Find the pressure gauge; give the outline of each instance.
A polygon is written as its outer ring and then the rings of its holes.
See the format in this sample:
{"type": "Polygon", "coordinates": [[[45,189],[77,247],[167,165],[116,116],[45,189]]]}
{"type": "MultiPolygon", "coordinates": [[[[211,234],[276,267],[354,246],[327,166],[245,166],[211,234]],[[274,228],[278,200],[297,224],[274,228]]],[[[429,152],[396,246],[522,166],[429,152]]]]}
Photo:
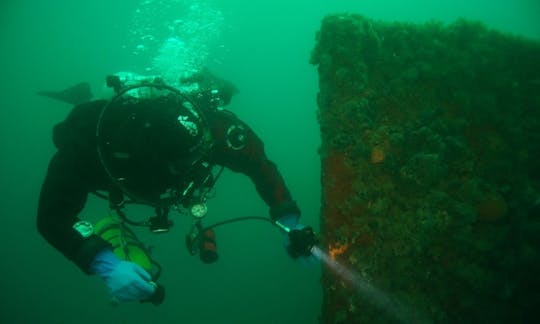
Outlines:
{"type": "Polygon", "coordinates": [[[206,204],[202,203],[197,203],[199,204],[194,204],[191,208],[191,214],[196,218],[200,218],[204,217],[207,213],[208,210],[206,204]]]}

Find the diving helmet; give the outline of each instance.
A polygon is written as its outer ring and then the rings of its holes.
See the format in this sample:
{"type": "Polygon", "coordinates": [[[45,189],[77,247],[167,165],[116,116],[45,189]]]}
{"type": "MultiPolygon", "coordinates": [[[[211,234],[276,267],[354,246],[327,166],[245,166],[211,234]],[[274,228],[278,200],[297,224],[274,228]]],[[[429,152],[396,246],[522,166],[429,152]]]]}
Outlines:
{"type": "Polygon", "coordinates": [[[153,82],[122,88],[104,107],[97,123],[97,145],[100,162],[110,177],[126,195],[135,201],[161,207],[165,207],[183,202],[183,194],[190,183],[189,174],[203,163],[211,148],[212,142],[210,130],[201,109],[192,101],[176,89],[159,82],[153,82]]]}

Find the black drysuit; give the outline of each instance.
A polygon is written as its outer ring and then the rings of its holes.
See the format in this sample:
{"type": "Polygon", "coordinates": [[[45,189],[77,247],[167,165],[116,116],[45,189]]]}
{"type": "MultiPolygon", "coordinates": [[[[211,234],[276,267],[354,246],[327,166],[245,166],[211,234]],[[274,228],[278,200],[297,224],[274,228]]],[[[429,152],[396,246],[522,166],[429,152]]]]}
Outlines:
{"type": "MultiPolygon", "coordinates": [[[[117,189],[101,164],[97,152],[96,129],[100,113],[107,101],[99,100],[76,106],[64,121],[54,127],[53,140],[58,150],[51,159],[46,177],[41,189],[37,219],[38,230],[48,242],[87,273],[94,256],[101,250],[110,244],[95,234],[85,239],[72,226],[79,220],[78,215],[84,207],[88,194],[97,190],[108,190],[117,189]]],[[[275,164],[266,157],[263,143],[250,129],[233,114],[227,111],[205,110],[204,114],[209,125],[214,142],[209,158],[209,162],[244,174],[251,178],[259,194],[270,208],[270,214],[273,219],[292,213],[299,214],[298,208],[294,202],[275,164]],[[234,125],[241,125],[245,132],[245,146],[241,149],[232,149],[226,142],[227,130],[234,125]]]]}

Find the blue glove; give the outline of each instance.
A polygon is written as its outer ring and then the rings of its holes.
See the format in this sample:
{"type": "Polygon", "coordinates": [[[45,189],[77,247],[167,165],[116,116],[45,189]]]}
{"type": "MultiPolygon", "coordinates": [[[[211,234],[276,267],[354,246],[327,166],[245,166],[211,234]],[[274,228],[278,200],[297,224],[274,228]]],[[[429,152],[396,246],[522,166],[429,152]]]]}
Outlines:
{"type": "Polygon", "coordinates": [[[299,224],[299,215],[293,214],[288,214],[279,218],[278,222],[291,230],[296,229],[301,229],[305,227],[304,225],[299,224]]]}
{"type": "MultiPolygon", "coordinates": [[[[293,214],[289,214],[281,217],[278,221],[280,224],[286,227],[291,231],[294,230],[301,230],[307,227],[304,225],[299,223],[299,215],[293,214]]],[[[308,264],[312,264],[316,263],[316,258],[312,255],[306,256],[308,255],[303,255],[298,257],[294,256],[291,252],[290,245],[291,244],[290,239],[289,233],[284,232],[284,245],[289,255],[297,260],[301,261],[303,263],[308,264]]]]}
{"type": "Polygon", "coordinates": [[[119,259],[110,249],[104,249],[96,255],[90,266],[91,272],[96,274],[104,280],[112,295],[119,301],[141,301],[149,299],[154,293],[156,289],[156,284],[151,281],[152,279],[150,274],[137,264],[119,259]]]}

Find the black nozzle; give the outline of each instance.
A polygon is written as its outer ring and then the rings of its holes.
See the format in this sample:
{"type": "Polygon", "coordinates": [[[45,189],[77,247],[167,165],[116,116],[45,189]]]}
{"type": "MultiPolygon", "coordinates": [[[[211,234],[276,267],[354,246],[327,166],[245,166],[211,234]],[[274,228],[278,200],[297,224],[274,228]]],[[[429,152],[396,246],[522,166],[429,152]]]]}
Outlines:
{"type": "Polygon", "coordinates": [[[150,218],[150,230],[154,233],[163,233],[168,232],[170,228],[172,225],[172,221],[165,217],[159,217],[158,216],[150,218]]]}
{"type": "Polygon", "coordinates": [[[289,235],[290,244],[287,248],[288,252],[293,258],[297,258],[303,256],[310,256],[313,247],[320,242],[315,235],[312,228],[309,226],[300,229],[291,230],[288,235],[289,235]]]}
{"type": "Polygon", "coordinates": [[[168,219],[169,208],[156,208],[156,216],[149,219],[149,226],[151,231],[155,233],[163,233],[168,232],[170,228],[173,224],[171,220],[168,219]]]}
{"type": "Polygon", "coordinates": [[[148,299],[141,301],[141,303],[151,303],[156,306],[160,305],[164,300],[165,296],[165,289],[163,285],[159,284],[157,284],[156,289],[153,295],[148,298],[148,299]]]}

